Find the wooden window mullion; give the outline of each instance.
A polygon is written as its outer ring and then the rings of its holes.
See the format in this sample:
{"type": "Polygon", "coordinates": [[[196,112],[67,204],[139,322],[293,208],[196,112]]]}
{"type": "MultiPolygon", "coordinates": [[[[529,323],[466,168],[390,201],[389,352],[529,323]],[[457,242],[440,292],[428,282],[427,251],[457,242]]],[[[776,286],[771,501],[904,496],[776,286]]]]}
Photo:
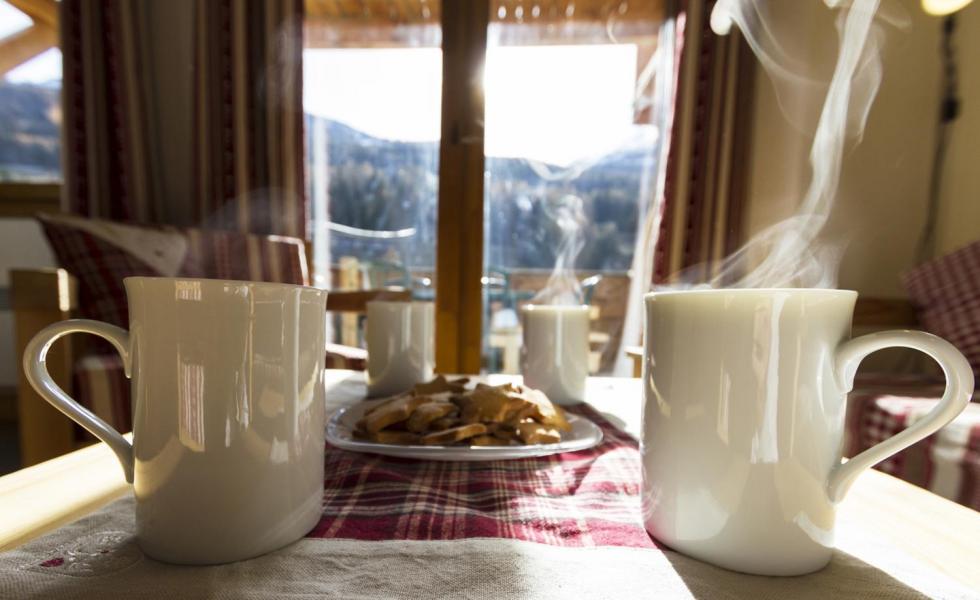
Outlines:
{"type": "Polygon", "coordinates": [[[445,373],[478,373],[481,366],[483,242],[484,234],[484,96],[482,80],[486,52],[489,0],[442,0],[443,69],[436,286],[436,369],[445,373]]]}

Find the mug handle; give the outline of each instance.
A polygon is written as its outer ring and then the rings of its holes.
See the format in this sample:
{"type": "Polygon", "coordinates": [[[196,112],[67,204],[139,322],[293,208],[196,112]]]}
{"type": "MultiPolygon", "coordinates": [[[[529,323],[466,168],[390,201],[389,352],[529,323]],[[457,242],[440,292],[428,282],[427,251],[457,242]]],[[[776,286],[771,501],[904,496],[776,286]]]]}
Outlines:
{"type": "Polygon", "coordinates": [[[930,435],[954,419],[969,403],[974,387],[974,376],[971,366],[959,351],[950,343],[934,335],[919,331],[895,330],[864,335],[842,343],[837,349],[835,361],[835,370],[841,390],[851,392],[858,366],[866,356],[878,350],[890,347],[904,347],[918,350],[932,357],[943,370],[946,381],[945,391],[939,403],[923,418],[906,429],[863,451],[847,461],[834,467],[828,482],[828,493],[832,502],[839,502],[859,474],[866,469],[914,444],[930,435]]]}
{"type": "Polygon", "coordinates": [[[33,337],[26,347],[23,359],[23,366],[27,379],[38,394],[56,408],[108,445],[116,455],[122,466],[127,483],[132,483],[134,466],[132,445],[117,431],[100,418],[66,394],[52,379],[47,369],[46,358],[51,345],[59,338],[72,333],[90,333],[109,341],[122,356],[125,376],[131,378],[131,360],[129,348],[129,335],[127,331],[116,326],[93,320],[73,319],[52,324],[44,328],[33,337]]]}

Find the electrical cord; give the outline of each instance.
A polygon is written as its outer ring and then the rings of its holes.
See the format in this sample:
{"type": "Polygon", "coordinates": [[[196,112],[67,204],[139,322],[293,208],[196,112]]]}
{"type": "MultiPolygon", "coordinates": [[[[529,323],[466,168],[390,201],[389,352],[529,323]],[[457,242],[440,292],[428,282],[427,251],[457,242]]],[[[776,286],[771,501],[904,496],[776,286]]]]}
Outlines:
{"type": "Polygon", "coordinates": [[[960,100],[958,94],[958,67],[956,61],[955,34],[956,28],[956,17],[951,14],[943,19],[940,51],[942,63],[942,90],[943,96],[940,106],[940,115],[937,123],[936,144],[934,151],[926,217],[916,254],[917,265],[934,257],[936,230],[943,174],[948,145],[949,131],[951,124],[958,116],[960,111],[960,100]]]}

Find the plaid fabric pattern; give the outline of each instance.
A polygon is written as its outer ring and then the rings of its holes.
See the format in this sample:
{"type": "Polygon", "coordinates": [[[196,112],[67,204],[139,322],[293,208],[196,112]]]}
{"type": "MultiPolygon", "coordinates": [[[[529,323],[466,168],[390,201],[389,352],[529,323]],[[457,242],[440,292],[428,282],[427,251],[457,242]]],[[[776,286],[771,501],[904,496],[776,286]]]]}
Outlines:
{"type": "Polygon", "coordinates": [[[85,356],[78,360],[74,367],[74,396],[80,403],[116,429],[122,431],[129,431],[132,427],[131,383],[125,375],[122,358],[115,354],[85,356]]]}
{"type": "MultiPolygon", "coordinates": [[[[980,405],[972,404],[959,416],[938,432],[878,464],[875,468],[980,511],[980,405]]],[[[904,430],[925,416],[938,403],[938,399],[872,394],[855,394],[849,400],[849,412],[854,413],[859,429],[856,439],[848,448],[850,456],[871,447],[904,430]]]]}
{"type": "Polygon", "coordinates": [[[181,273],[186,276],[236,280],[271,282],[308,285],[309,279],[304,242],[294,237],[249,235],[230,231],[212,231],[189,228],[186,232],[188,243],[188,256],[181,273]]]}
{"type": "MultiPolygon", "coordinates": [[[[41,215],[39,221],[60,266],[69,271],[78,281],[79,307],[81,316],[107,322],[124,328],[128,326],[128,309],[123,282],[123,278],[137,276],[161,276],[160,272],[128,251],[66,221],[41,215]]],[[[160,228],[152,228],[156,232],[168,231],[160,228]]],[[[181,235],[173,231],[174,237],[181,235]]]]}
{"type": "Polygon", "coordinates": [[[371,540],[449,540],[487,537],[516,539],[560,546],[603,546],[656,547],[644,528],[640,505],[641,471],[637,442],[611,425],[590,407],[576,407],[575,411],[601,426],[605,436],[603,444],[590,450],[530,459],[484,462],[442,462],[401,459],[347,452],[327,446],[323,517],[308,537],[371,540]]]}
{"type": "Polygon", "coordinates": [[[976,375],[980,377],[980,242],[976,242],[956,251],[922,265],[904,274],[903,281],[913,303],[918,308],[920,321],[927,330],[946,339],[958,348],[972,365],[976,375]]]}

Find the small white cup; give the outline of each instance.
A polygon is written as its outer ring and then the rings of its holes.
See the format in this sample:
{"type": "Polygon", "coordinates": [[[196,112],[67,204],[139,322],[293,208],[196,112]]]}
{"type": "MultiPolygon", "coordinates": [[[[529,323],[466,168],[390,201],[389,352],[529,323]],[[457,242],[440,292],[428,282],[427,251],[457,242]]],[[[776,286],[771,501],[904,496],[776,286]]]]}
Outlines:
{"type": "Polygon", "coordinates": [[[411,389],[415,384],[432,380],[434,368],[434,305],[430,302],[371,301],[367,305],[366,339],[368,354],[368,394],[373,397],[397,394],[411,389]]]}
{"type": "Polygon", "coordinates": [[[525,385],[542,390],[552,400],[559,403],[576,403],[584,400],[586,380],[588,376],[589,332],[589,307],[582,305],[569,306],[553,305],[527,305],[522,310],[523,345],[521,351],[521,365],[525,385]]]}

